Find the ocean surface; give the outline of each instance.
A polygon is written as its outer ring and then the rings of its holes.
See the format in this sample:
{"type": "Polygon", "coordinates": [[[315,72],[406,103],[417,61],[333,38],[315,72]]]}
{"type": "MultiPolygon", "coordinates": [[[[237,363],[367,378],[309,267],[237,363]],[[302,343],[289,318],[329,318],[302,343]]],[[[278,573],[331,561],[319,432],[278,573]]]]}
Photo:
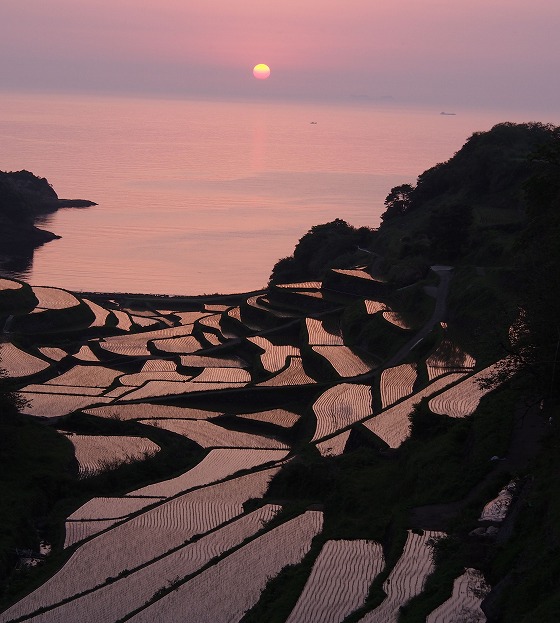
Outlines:
{"type": "Polygon", "coordinates": [[[474,131],[487,130],[500,121],[558,121],[521,113],[505,114],[498,111],[459,111],[454,115],[440,115],[441,110],[353,105],[328,105],[305,103],[137,99],[67,95],[0,94],[0,169],[7,171],[26,169],[49,180],[60,197],[94,200],[99,206],[86,209],[61,209],[41,226],[63,237],[37,249],[30,272],[20,276],[33,285],[51,285],[73,290],[187,295],[251,291],[265,286],[275,261],[292,253],[295,243],[313,226],[339,217],[356,226],[378,227],[384,199],[393,185],[414,181],[424,170],[451,157],[474,131]]]}

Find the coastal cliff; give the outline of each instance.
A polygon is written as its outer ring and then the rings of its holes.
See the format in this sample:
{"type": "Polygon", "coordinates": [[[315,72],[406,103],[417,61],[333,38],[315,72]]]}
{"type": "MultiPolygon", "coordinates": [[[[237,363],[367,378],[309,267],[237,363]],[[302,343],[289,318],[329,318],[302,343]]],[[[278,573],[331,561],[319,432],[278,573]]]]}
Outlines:
{"type": "Polygon", "coordinates": [[[26,170],[14,172],[0,172],[0,266],[7,271],[21,271],[26,269],[31,262],[34,249],[50,241],[60,237],[56,234],[38,227],[45,218],[60,208],[71,207],[89,207],[97,204],[90,201],[78,199],[60,199],[55,191],[46,179],[37,176],[26,170]]]}

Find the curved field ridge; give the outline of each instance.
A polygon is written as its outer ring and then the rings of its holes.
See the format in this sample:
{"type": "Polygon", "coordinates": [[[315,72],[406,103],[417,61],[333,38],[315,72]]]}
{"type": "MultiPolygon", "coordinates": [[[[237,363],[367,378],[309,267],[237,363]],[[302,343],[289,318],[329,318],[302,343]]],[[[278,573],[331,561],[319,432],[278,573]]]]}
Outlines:
{"type": "Polygon", "coordinates": [[[282,461],[289,453],[284,450],[224,449],[216,449],[210,451],[208,455],[196,466],[178,477],[141,488],[126,494],[130,496],[144,496],[167,497],[173,496],[193,488],[209,484],[226,478],[242,470],[246,470],[272,462],[282,461]]]}
{"type": "Polygon", "coordinates": [[[316,383],[315,379],[308,376],[303,367],[302,357],[290,356],[288,367],[283,370],[268,380],[258,383],[257,386],[267,386],[272,387],[306,385],[316,383]]]}
{"type": "Polygon", "coordinates": [[[32,621],[47,623],[112,623],[145,604],[157,591],[186,576],[194,573],[214,558],[228,551],[256,533],[277,514],[281,507],[272,505],[267,505],[226,525],[128,575],[102,587],[87,595],[78,598],[36,617],[32,621]]]}
{"type": "Polygon", "coordinates": [[[414,384],[417,377],[416,364],[403,364],[398,366],[393,367],[383,370],[380,380],[380,392],[382,407],[383,409],[412,393],[414,384]]]}
{"type": "Polygon", "coordinates": [[[349,276],[363,279],[371,281],[375,281],[373,277],[368,273],[364,270],[358,269],[333,269],[333,272],[349,276]]]}
{"type": "Polygon", "coordinates": [[[438,346],[436,350],[426,359],[426,365],[428,376],[430,381],[448,372],[461,371],[474,368],[476,361],[472,356],[465,352],[448,339],[444,339],[438,346]]]}
{"type": "Polygon", "coordinates": [[[312,318],[306,318],[306,327],[308,335],[308,341],[309,345],[341,346],[344,344],[342,337],[338,334],[336,335],[326,330],[322,321],[312,318]]]}
{"type": "Polygon", "coordinates": [[[268,580],[276,576],[285,566],[299,563],[309,550],[313,538],[322,530],[322,513],[315,511],[310,511],[275,528],[247,544],[153,604],[130,619],[131,623],[174,623],[184,619],[184,613],[188,613],[189,620],[199,623],[222,623],[238,621],[257,601],[268,580]]]}
{"type": "Polygon", "coordinates": [[[146,403],[139,403],[137,404],[117,404],[84,409],[84,413],[101,417],[128,420],[160,418],[197,419],[209,419],[222,414],[220,413],[198,409],[146,403]]]}
{"type": "Polygon", "coordinates": [[[480,571],[470,568],[466,568],[464,573],[454,580],[453,591],[451,597],[427,616],[426,623],[484,623],[488,620],[480,607],[483,598],[489,590],[480,571]]]}
{"type": "Polygon", "coordinates": [[[374,417],[367,420],[362,424],[384,441],[392,448],[398,448],[410,435],[410,418],[414,405],[420,402],[422,398],[429,396],[461,378],[465,374],[459,373],[452,373],[438,379],[425,388],[417,392],[405,400],[387,409],[374,417]]]}
{"type": "Polygon", "coordinates": [[[117,355],[136,356],[150,356],[151,354],[148,348],[148,342],[155,340],[161,340],[174,337],[188,336],[192,334],[192,325],[180,326],[152,331],[109,337],[105,338],[99,343],[100,347],[107,351],[117,355]]]}
{"type": "MultiPolygon", "coordinates": [[[[27,615],[39,608],[51,606],[76,594],[106,583],[107,578],[115,578],[123,571],[146,563],[178,546],[182,545],[196,535],[206,533],[243,512],[243,504],[246,500],[264,495],[270,479],[278,470],[266,470],[189,493],[163,503],[101,534],[79,546],[63,567],[45,583],[4,612],[1,620],[6,621],[27,615]]],[[[43,621],[53,621],[50,617],[44,615],[43,621]]]]}
{"type": "Polygon", "coordinates": [[[20,349],[10,342],[0,344],[0,354],[1,368],[6,371],[7,376],[12,377],[19,377],[30,376],[48,368],[51,364],[30,354],[20,349]]]}
{"type": "Polygon", "coordinates": [[[335,540],[326,542],[316,560],[308,580],[296,605],[285,623],[317,622],[326,623],[340,623],[352,612],[360,607],[365,603],[371,583],[384,567],[384,558],[381,544],[363,540],[335,540]]]}
{"type": "Polygon", "coordinates": [[[151,425],[174,432],[187,437],[204,448],[220,447],[264,449],[290,449],[287,445],[277,440],[259,435],[228,430],[206,420],[180,420],[176,419],[166,420],[150,419],[152,420],[140,420],[141,423],[151,425]]]}
{"type": "Polygon", "coordinates": [[[116,519],[123,518],[130,514],[138,511],[155,502],[154,499],[127,497],[96,497],[88,501],[68,516],[67,521],[86,521],[108,519],[116,519]]]}
{"type": "Polygon", "coordinates": [[[76,459],[79,466],[79,477],[84,478],[92,476],[127,462],[137,461],[155,455],[161,448],[149,439],[140,437],[118,436],[100,436],[71,434],[67,436],[74,446],[76,459]]]}
{"type": "Polygon", "coordinates": [[[490,377],[496,369],[498,364],[494,364],[486,368],[467,378],[453,387],[440,394],[429,401],[429,407],[431,411],[437,414],[444,415],[455,418],[460,418],[472,415],[476,409],[482,397],[494,389],[493,387],[481,387],[479,382],[490,377]]]}
{"type": "Polygon", "coordinates": [[[316,446],[322,456],[326,457],[333,456],[339,456],[343,454],[350,435],[350,430],[347,430],[324,441],[316,443],[316,446]]]}
{"type": "Polygon", "coordinates": [[[430,540],[442,537],[446,535],[440,532],[426,531],[421,535],[408,531],[408,537],[402,554],[389,576],[383,585],[383,589],[387,595],[386,599],[376,608],[361,619],[359,623],[397,623],[399,616],[399,609],[422,591],[427,578],[434,570],[430,540]]]}
{"type": "Polygon", "coordinates": [[[347,378],[364,374],[371,371],[372,367],[366,363],[359,357],[347,346],[312,346],[313,351],[325,358],[333,367],[340,377],[347,378]]]}
{"type": "Polygon", "coordinates": [[[235,417],[269,423],[286,428],[290,428],[295,425],[301,416],[292,412],[282,409],[274,409],[255,413],[243,414],[239,414],[235,417]]]}
{"type": "Polygon", "coordinates": [[[65,535],[64,548],[69,547],[92,536],[97,534],[110,527],[119,521],[119,519],[111,519],[107,520],[75,521],[67,521],[65,524],[65,535]]]}
{"type": "Polygon", "coordinates": [[[349,426],[372,413],[372,386],[343,383],[326,390],[316,401],[313,406],[317,419],[316,430],[312,442],[328,435],[335,433],[341,429],[349,426]]]}

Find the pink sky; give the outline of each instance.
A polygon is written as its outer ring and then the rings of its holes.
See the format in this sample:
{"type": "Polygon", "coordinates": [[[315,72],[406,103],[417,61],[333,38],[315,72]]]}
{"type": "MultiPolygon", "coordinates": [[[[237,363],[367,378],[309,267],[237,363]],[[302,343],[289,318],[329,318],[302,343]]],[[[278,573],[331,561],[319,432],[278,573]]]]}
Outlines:
{"type": "Polygon", "coordinates": [[[560,22],[560,0],[550,0],[272,0],[235,2],[224,0],[0,0],[0,89],[90,90],[112,92],[253,97],[261,95],[290,98],[303,97],[319,99],[392,96],[397,103],[428,103],[444,108],[455,106],[517,107],[557,110],[560,100],[560,38],[557,33],[560,22]],[[255,81],[250,70],[259,61],[269,64],[273,73],[267,81],[255,81]]]}

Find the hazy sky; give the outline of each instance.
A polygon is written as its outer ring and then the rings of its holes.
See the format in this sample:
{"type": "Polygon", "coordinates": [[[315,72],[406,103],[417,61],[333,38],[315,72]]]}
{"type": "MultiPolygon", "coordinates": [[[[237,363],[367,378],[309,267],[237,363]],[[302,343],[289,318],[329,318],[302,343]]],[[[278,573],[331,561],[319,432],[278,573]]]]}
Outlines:
{"type": "Polygon", "coordinates": [[[444,109],[469,106],[523,108],[557,111],[560,106],[560,0],[261,0],[0,0],[0,89],[69,90],[213,96],[309,98],[328,99],[393,97],[396,103],[426,103],[444,109]],[[273,71],[267,81],[255,81],[250,70],[257,63],[267,63],[273,71]]]}

